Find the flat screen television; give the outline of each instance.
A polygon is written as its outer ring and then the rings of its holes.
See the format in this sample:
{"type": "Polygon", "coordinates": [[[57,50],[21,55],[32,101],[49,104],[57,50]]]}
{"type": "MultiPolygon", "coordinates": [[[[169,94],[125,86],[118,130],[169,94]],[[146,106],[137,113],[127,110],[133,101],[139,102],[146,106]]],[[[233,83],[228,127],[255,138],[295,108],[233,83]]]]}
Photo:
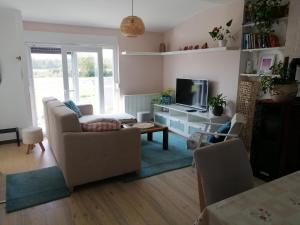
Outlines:
{"type": "Polygon", "coordinates": [[[187,106],[205,111],[208,109],[208,80],[202,80],[184,79],[178,78],[176,81],[176,104],[187,106]]]}

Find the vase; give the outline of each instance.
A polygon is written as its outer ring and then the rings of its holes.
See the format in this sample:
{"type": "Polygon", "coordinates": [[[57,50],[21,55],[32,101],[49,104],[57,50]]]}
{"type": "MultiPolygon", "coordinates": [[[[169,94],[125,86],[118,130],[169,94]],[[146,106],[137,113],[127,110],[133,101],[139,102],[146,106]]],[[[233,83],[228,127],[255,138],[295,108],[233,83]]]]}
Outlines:
{"type": "Polygon", "coordinates": [[[160,52],[166,52],[166,44],[164,43],[160,43],[160,44],[159,48],[160,52]]]}
{"type": "Polygon", "coordinates": [[[217,116],[221,116],[223,113],[223,107],[221,106],[215,106],[217,107],[213,107],[212,110],[213,115],[217,116]]]}
{"type": "Polygon", "coordinates": [[[225,47],[227,43],[227,40],[223,39],[224,40],[218,40],[218,43],[219,47],[225,47]]]}

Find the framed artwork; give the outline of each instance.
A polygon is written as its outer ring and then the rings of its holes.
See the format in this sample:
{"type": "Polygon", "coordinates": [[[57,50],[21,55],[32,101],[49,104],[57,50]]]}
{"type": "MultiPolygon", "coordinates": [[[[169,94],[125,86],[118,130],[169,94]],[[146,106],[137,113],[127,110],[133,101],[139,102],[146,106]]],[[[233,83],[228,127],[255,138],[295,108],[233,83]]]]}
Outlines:
{"type": "Polygon", "coordinates": [[[259,72],[261,74],[271,74],[272,72],[272,70],[270,68],[274,65],[275,59],[275,54],[271,54],[269,55],[262,55],[260,59],[260,63],[259,72]]]}

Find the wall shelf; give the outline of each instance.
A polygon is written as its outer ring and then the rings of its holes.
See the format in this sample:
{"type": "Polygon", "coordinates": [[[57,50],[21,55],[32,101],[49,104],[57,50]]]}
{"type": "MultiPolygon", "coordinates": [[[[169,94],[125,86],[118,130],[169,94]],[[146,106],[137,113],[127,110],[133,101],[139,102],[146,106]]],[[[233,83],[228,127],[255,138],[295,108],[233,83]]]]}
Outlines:
{"type": "MultiPolygon", "coordinates": [[[[252,23],[248,23],[241,25],[244,27],[255,27],[256,26],[255,22],[250,22],[252,23]]],[[[279,22],[287,22],[288,21],[288,17],[281,17],[283,18],[279,18],[278,21],[279,22]]]]}
{"type": "Polygon", "coordinates": [[[245,52],[253,52],[266,51],[277,50],[281,51],[285,50],[285,47],[283,46],[281,47],[276,47],[268,48],[264,48],[248,49],[243,49],[240,51],[245,52]]]}
{"type": "Polygon", "coordinates": [[[272,75],[274,74],[270,75],[265,75],[255,74],[251,74],[241,73],[240,76],[251,77],[255,77],[268,76],[280,76],[278,75],[272,75]]]}
{"type": "Polygon", "coordinates": [[[227,47],[217,47],[215,48],[200,49],[188,50],[177,51],[163,52],[144,52],[126,51],[122,51],[121,55],[136,56],[161,56],[176,55],[195,54],[207,53],[212,52],[220,52],[237,50],[239,49],[227,47]]]}

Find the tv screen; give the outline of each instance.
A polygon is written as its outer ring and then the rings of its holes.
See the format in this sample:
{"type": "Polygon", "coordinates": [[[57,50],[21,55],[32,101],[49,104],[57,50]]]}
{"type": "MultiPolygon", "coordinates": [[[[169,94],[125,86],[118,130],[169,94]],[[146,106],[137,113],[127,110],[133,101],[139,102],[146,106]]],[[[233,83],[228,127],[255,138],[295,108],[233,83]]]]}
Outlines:
{"type": "Polygon", "coordinates": [[[179,104],[188,106],[204,110],[207,110],[208,106],[207,102],[208,100],[208,82],[207,80],[203,80],[181,79],[177,79],[176,82],[176,104],[179,104]]]}

